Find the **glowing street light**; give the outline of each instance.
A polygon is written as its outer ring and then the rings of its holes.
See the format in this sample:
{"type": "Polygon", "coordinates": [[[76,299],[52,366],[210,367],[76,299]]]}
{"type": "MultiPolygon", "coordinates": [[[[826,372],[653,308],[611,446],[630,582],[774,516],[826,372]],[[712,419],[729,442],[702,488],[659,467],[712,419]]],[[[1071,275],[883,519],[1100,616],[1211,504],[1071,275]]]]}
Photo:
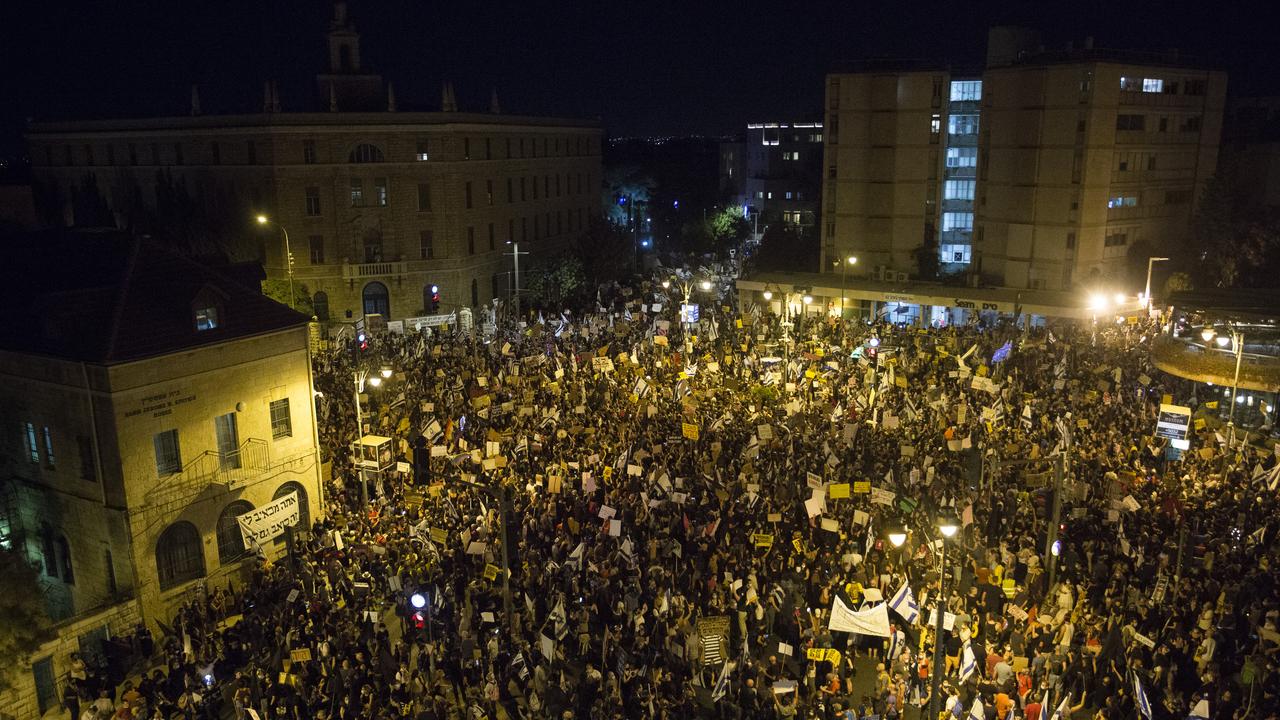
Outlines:
{"type": "Polygon", "coordinates": [[[907,535],[904,529],[900,529],[891,532],[887,535],[890,542],[894,547],[901,547],[906,540],[907,535]]]}
{"type": "Polygon", "coordinates": [[[1096,314],[1107,311],[1108,306],[1108,300],[1105,295],[1098,293],[1092,293],[1088,299],[1089,308],[1096,314]]]}
{"type": "Polygon", "coordinates": [[[410,602],[413,607],[417,609],[422,609],[426,604],[426,598],[420,593],[414,592],[410,598],[410,602]]]}
{"type": "Polygon", "coordinates": [[[703,280],[701,283],[701,289],[704,291],[710,291],[712,288],[712,283],[708,280],[703,280]]]}
{"type": "MultiPolygon", "coordinates": [[[[288,280],[288,287],[289,291],[288,300],[289,307],[296,310],[295,304],[293,278],[293,268],[294,264],[289,241],[289,237],[286,228],[278,223],[276,223],[277,227],[282,231],[285,249],[286,272],[288,280]]],[[[266,215],[258,213],[255,217],[256,222],[260,225],[264,225],[271,224],[271,219],[266,215]]]]}
{"type": "Polygon", "coordinates": [[[772,291],[766,290],[763,293],[763,297],[766,301],[770,301],[773,295],[772,291]]]}

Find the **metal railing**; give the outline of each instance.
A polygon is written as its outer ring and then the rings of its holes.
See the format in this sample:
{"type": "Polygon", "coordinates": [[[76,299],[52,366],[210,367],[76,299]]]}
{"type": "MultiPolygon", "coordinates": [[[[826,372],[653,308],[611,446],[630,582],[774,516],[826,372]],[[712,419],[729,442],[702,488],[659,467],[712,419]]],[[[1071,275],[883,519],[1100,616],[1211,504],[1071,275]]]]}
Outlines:
{"type": "Polygon", "coordinates": [[[407,263],[400,261],[394,262],[384,262],[355,264],[343,263],[343,279],[357,279],[371,277],[387,276],[404,274],[407,270],[407,263]]]}

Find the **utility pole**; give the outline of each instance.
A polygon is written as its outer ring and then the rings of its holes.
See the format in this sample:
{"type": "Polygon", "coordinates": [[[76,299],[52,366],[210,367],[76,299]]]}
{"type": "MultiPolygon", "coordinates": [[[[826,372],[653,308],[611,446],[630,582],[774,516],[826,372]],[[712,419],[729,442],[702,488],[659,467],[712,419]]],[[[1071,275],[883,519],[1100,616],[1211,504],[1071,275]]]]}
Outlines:
{"type": "Polygon", "coordinates": [[[521,310],[520,294],[519,271],[519,256],[528,253],[520,253],[518,246],[518,241],[508,240],[507,244],[511,245],[513,249],[510,254],[513,258],[513,299],[517,323],[522,319],[521,310]]]}

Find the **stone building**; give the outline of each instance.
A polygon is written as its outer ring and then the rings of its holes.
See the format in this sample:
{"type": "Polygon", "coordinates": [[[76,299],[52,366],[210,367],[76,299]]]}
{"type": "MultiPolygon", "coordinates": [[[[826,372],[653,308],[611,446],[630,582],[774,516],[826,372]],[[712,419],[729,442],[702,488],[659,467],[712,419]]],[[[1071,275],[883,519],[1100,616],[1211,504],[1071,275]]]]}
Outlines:
{"type": "Polygon", "coordinates": [[[445,83],[439,112],[406,111],[397,104],[393,86],[362,63],[359,34],[339,1],[328,34],[330,67],[316,77],[317,106],[309,111],[283,112],[275,82],[265,83],[261,113],[228,115],[205,114],[193,87],[190,116],[137,119],[33,123],[27,133],[38,205],[47,223],[160,229],[181,222],[196,252],[215,248],[239,260],[261,260],[270,278],[287,278],[286,232],[295,285],[304,287],[321,321],[350,322],[370,312],[397,319],[482,305],[510,293],[512,260],[507,242],[522,243],[533,259],[558,253],[600,216],[601,131],[597,121],[503,114],[495,92],[487,112],[460,112],[452,85],[445,83]],[[260,213],[272,221],[260,227],[253,220],[260,213]]]}
{"type": "MultiPolygon", "coordinates": [[[[306,318],[268,299],[237,278],[123,233],[50,231],[10,242],[11,256],[0,272],[0,294],[16,313],[0,330],[0,447],[0,546],[23,551],[39,569],[42,595],[58,636],[33,657],[29,672],[15,671],[19,691],[0,697],[0,707],[17,717],[35,717],[60,699],[70,650],[93,657],[141,620],[156,631],[184,601],[239,579],[252,553],[245,548],[235,517],[291,493],[297,493],[301,528],[322,513],[320,470],[306,318]]],[[[262,549],[271,558],[284,552],[283,536],[262,549]]]]}

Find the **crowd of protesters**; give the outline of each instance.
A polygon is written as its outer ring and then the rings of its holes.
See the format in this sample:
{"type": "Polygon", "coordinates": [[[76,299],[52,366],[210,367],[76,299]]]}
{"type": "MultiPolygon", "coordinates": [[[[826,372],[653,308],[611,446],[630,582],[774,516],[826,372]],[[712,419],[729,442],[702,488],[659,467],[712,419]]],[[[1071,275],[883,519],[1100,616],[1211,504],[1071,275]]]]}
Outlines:
{"type": "Polygon", "coordinates": [[[705,303],[699,323],[683,328],[660,285],[604,290],[596,308],[482,333],[349,337],[315,362],[322,445],[333,466],[323,519],[293,537],[291,555],[260,562],[236,596],[217,591],[184,609],[156,650],[165,669],[84,710],[85,717],[118,717],[421,718],[924,717],[931,700],[935,639],[928,613],[943,600],[949,627],[942,636],[945,678],[935,704],[953,718],[1086,718],[1275,718],[1280,699],[1276,473],[1270,450],[1223,447],[1211,417],[1180,457],[1153,436],[1162,398],[1190,404],[1195,388],[1150,366],[1151,324],[915,327],[810,316],[791,325],[762,308],[705,303]],[[386,366],[395,373],[365,398],[361,435],[391,437],[398,466],[362,475],[351,463],[356,431],[353,376],[386,366]],[[920,612],[895,608],[887,638],[828,629],[833,603],[864,610],[895,597],[906,585],[920,612]],[[1056,554],[1044,552],[1055,503],[1062,519],[1056,554]],[[937,525],[952,517],[960,532],[944,541],[937,525]],[[1061,453],[1066,471],[1059,489],[1053,471],[1061,453]]]}

